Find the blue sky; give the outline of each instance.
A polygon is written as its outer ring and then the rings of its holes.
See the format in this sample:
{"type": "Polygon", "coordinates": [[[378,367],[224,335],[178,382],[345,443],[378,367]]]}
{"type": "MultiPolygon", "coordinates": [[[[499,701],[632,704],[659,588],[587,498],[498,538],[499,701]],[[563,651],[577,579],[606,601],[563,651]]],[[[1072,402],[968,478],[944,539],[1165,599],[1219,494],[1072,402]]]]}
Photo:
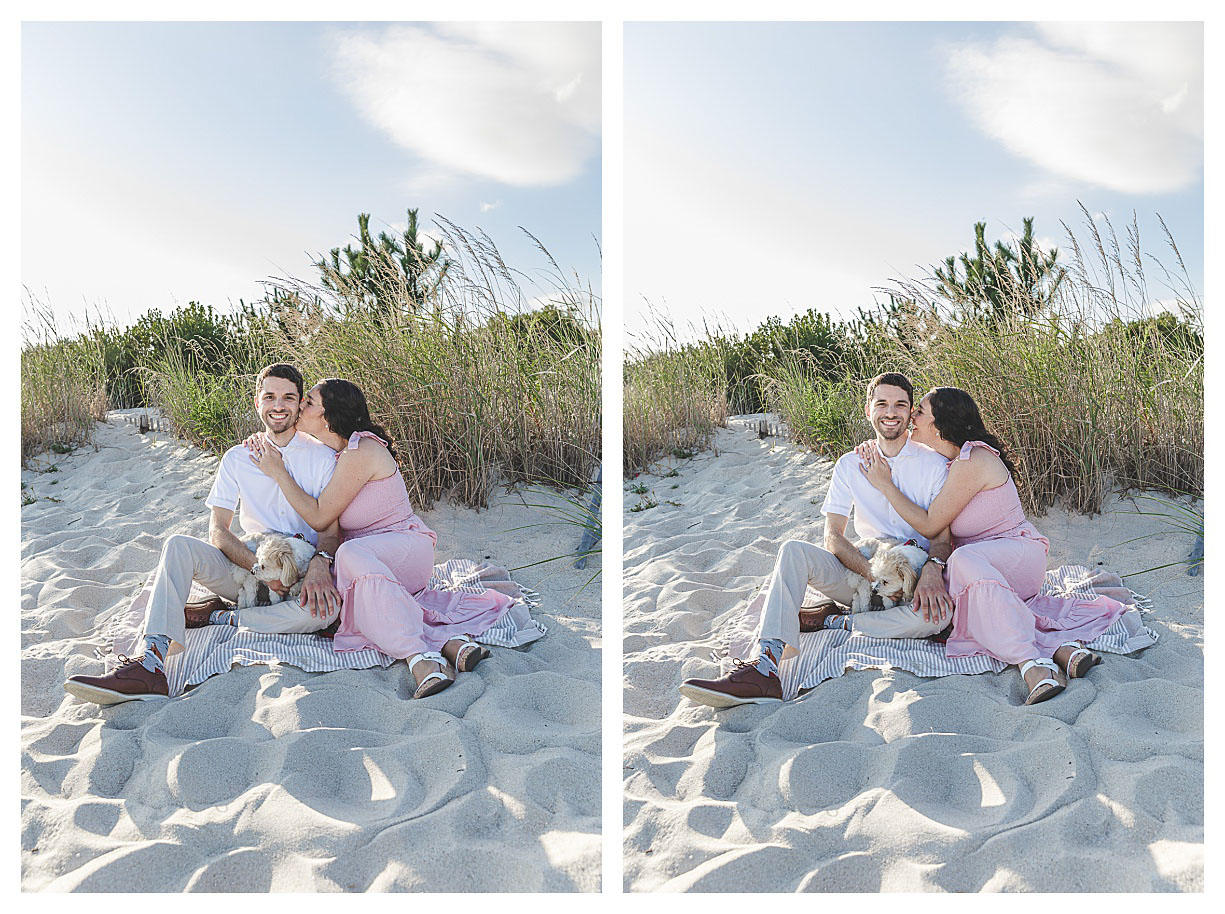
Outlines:
{"type": "Polygon", "coordinates": [[[27,23],[22,27],[22,282],[62,318],[101,307],[126,324],[148,309],[199,300],[222,308],[261,297],[260,281],[275,276],[315,279],[310,256],[351,240],[358,212],[370,212],[375,228],[403,227],[407,207],[418,207],[424,226],[436,212],[465,228],[487,231],[511,267],[537,274],[548,266],[518,226],[535,233],[564,268],[600,289],[600,28],[597,24],[27,23]]]}
{"type": "MultiPolygon", "coordinates": [[[[1197,24],[853,23],[629,23],[625,35],[625,326],[632,336],[643,329],[647,303],[669,314],[678,328],[710,318],[735,331],[751,329],[770,313],[786,317],[812,308],[850,314],[893,277],[920,277],[926,267],[973,246],[973,223],[986,219],[989,240],[1020,232],[1023,217],[1034,216],[1036,234],[1067,251],[1062,220],[1084,237],[1080,200],[1094,216],[1107,215],[1120,235],[1135,210],[1145,249],[1172,264],[1155,213],[1160,213],[1173,233],[1197,290],[1203,290],[1203,32],[1197,24]]],[[[1171,298],[1156,269],[1148,271],[1151,299],[1171,298]]]]}

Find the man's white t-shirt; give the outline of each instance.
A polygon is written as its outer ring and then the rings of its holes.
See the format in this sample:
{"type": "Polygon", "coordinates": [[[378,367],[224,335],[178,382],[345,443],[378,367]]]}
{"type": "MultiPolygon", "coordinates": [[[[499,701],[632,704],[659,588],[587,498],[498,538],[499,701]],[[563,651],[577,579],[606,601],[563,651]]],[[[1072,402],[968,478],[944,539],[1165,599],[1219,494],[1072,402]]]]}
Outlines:
{"type": "MultiPolygon", "coordinates": [[[[265,474],[252,461],[246,445],[238,444],[225,452],[206,503],[210,507],[219,507],[233,511],[241,505],[239,516],[240,525],[245,534],[260,532],[300,533],[313,545],[317,545],[317,532],[294,511],[274,480],[265,474]]],[[[289,473],[305,492],[317,499],[330,480],[336,466],[336,452],[329,447],[298,432],[285,447],[279,449],[289,473]]]]}
{"type": "MultiPolygon", "coordinates": [[[[854,528],[858,537],[890,537],[903,540],[914,539],[925,549],[929,548],[929,540],[918,533],[894,510],[883,493],[873,487],[861,470],[862,462],[853,450],[837,460],[821,512],[826,515],[837,514],[850,517],[854,508],[854,528]]],[[[886,459],[891,468],[894,483],[913,503],[927,510],[942,487],[948,474],[948,460],[934,450],[908,440],[896,457],[886,459]]]]}

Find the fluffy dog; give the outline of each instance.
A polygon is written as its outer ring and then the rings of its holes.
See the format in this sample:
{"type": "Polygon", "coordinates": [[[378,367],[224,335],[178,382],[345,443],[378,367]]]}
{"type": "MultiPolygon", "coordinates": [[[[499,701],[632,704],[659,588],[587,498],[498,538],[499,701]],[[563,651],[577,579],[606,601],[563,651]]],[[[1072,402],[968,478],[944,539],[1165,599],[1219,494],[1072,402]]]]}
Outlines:
{"type": "Polygon", "coordinates": [[[860,551],[869,561],[872,576],[870,580],[848,570],[847,583],[853,592],[851,612],[856,613],[870,610],[873,590],[881,596],[884,608],[889,608],[912,600],[919,576],[929,554],[917,546],[900,544],[889,540],[869,538],[860,541],[857,545],[860,551]]]}
{"type": "Polygon", "coordinates": [[[233,577],[239,588],[237,603],[239,609],[255,606],[270,605],[299,595],[302,588],[302,580],[316,548],[303,538],[276,533],[254,533],[243,538],[243,542],[256,556],[256,563],[249,572],[236,565],[233,570],[233,577]],[[266,586],[272,581],[278,581],[290,589],[285,597],[266,586]]]}

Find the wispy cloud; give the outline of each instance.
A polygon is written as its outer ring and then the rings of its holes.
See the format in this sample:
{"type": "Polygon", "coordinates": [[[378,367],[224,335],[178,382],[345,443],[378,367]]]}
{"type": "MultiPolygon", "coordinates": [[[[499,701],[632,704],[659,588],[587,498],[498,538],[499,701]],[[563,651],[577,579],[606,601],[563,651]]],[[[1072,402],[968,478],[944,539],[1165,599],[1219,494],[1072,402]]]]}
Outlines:
{"type": "Polygon", "coordinates": [[[1053,23],[1040,25],[1031,36],[1007,36],[989,44],[962,45],[951,51],[947,70],[955,94],[978,127],[1013,152],[1053,175],[1125,193],[1160,193],[1180,190],[1198,179],[1203,163],[1203,29],[1200,23],[1053,23]]]}
{"type": "Polygon", "coordinates": [[[397,144],[421,157],[431,171],[483,178],[514,186],[546,186],[566,183],[581,173],[584,163],[597,152],[600,123],[600,28],[596,23],[456,23],[432,25],[397,25],[378,31],[336,32],[333,71],[338,82],[368,121],[387,133],[397,144]]]}

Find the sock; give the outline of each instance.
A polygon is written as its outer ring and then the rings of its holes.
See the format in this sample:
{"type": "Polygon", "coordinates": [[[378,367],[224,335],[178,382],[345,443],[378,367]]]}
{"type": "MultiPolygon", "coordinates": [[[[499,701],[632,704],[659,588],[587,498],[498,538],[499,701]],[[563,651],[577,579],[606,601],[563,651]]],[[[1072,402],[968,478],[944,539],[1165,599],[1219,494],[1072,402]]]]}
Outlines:
{"type": "Polygon", "coordinates": [[[754,664],[755,668],[764,675],[778,676],[778,661],[784,649],[784,642],[779,639],[762,639],[758,641],[760,653],[754,664]]]}
{"type": "Polygon", "coordinates": [[[153,634],[144,636],[144,640],[146,648],[141,662],[145,669],[151,672],[164,671],[163,659],[168,651],[170,640],[166,635],[153,634]]]}
{"type": "Polygon", "coordinates": [[[238,624],[236,610],[216,610],[210,613],[209,623],[216,625],[228,625],[236,627],[238,624]]]}
{"type": "Polygon", "coordinates": [[[848,631],[852,631],[852,616],[848,614],[830,614],[825,619],[823,625],[823,629],[836,629],[848,631]]]}

